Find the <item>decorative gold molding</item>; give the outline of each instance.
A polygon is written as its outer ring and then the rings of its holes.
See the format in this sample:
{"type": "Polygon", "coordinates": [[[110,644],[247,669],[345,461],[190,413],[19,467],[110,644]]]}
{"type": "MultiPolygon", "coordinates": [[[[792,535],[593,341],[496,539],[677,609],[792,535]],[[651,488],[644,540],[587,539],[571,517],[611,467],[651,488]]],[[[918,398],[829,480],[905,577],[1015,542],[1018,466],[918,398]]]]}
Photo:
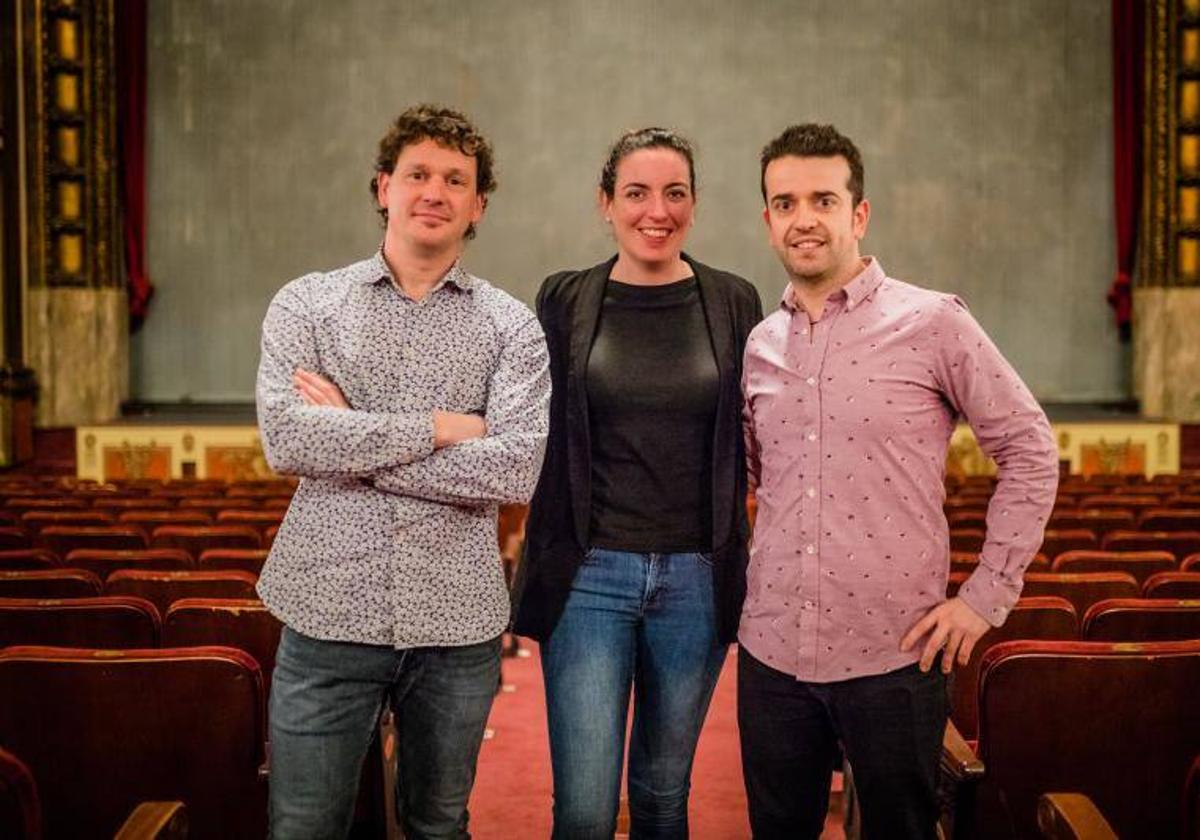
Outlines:
{"type": "Polygon", "coordinates": [[[29,205],[30,285],[108,287],[124,285],[119,270],[115,127],[116,107],[113,0],[29,0],[25,5],[27,66],[32,69],[26,139],[30,164],[29,205]]]}

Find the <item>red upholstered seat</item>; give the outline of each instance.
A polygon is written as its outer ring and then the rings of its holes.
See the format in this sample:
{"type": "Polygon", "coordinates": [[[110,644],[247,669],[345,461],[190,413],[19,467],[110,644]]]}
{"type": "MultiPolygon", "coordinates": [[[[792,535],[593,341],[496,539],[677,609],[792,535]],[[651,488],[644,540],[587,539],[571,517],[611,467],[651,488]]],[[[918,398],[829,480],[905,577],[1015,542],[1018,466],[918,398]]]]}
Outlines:
{"type": "Polygon", "coordinates": [[[1180,564],[1180,571],[1196,571],[1200,572],[1200,553],[1193,554],[1190,554],[1184,557],[1180,564]]]}
{"type": "Polygon", "coordinates": [[[253,500],[245,498],[230,498],[223,496],[208,496],[206,497],[187,497],[179,499],[179,506],[180,510],[191,509],[201,509],[215,512],[226,509],[242,509],[255,506],[253,500]]]}
{"type": "Polygon", "coordinates": [[[42,836],[41,809],[33,776],[27,766],[11,753],[0,748],[0,834],[11,840],[39,840],[42,836]]]}
{"type": "Polygon", "coordinates": [[[99,497],[93,500],[93,509],[104,509],[116,511],[133,509],[140,510],[163,509],[172,509],[174,505],[171,499],[160,497],[153,497],[146,495],[131,496],[99,497]]]}
{"type": "Polygon", "coordinates": [[[47,497],[43,496],[19,496],[10,498],[4,503],[8,508],[33,509],[80,509],[90,507],[89,500],[80,497],[60,496],[47,497]]]}
{"type": "Polygon", "coordinates": [[[178,647],[212,645],[222,645],[241,649],[252,655],[261,667],[268,696],[282,627],[281,622],[270,613],[260,600],[189,598],[175,601],[166,612],[163,623],[162,643],[164,647],[178,647]]]}
{"type": "Polygon", "coordinates": [[[1077,640],[1079,635],[1079,623],[1074,607],[1062,597],[1042,596],[1019,599],[1003,625],[989,630],[977,642],[967,666],[956,666],[951,699],[951,717],[964,738],[972,739],[976,738],[978,723],[978,692],[979,670],[983,656],[991,647],[1002,642],[1022,639],[1077,640]]]}
{"type": "Polygon", "coordinates": [[[955,837],[1002,838],[1039,836],[1035,817],[1038,798],[1042,793],[1069,791],[1089,796],[1120,837],[1164,838],[1181,836],[1183,817],[1180,799],[1189,770],[1200,748],[1200,641],[1123,644],[1088,642],[1016,641],[997,645],[986,653],[981,666],[978,753],[986,770],[972,792],[957,799],[955,837]]]}
{"type": "Polygon", "coordinates": [[[1095,533],[1086,529],[1054,530],[1049,528],[1044,534],[1040,551],[1053,561],[1061,554],[1069,551],[1095,549],[1099,547],[1099,541],[1095,533]]]}
{"type": "Polygon", "coordinates": [[[985,530],[977,528],[951,528],[949,532],[950,549],[954,552],[970,552],[977,553],[981,551],[985,538],[985,530]]]}
{"type": "Polygon", "coordinates": [[[1058,556],[1053,565],[1052,571],[1062,573],[1123,572],[1131,574],[1141,586],[1151,575],[1159,572],[1172,571],[1176,568],[1174,556],[1169,553],[1160,551],[1126,552],[1102,551],[1068,551],[1058,556]]]}
{"type": "Polygon", "coordinates": [[[1080,508],[1113,508],[1131,510],[1156,507],[1161,504],[1159,496],[1151,494],[1140,495],[1130,494],[1103,494],[1086,496],[1080,499],[1079,504],[1080,508]]]}
{"type": "Polygon", "coordinates": [[[1200,599],[1200,571],[1185,572],[1172,571],[1157,573],[1146,580],[1143,584],[1143,596],[1147,598],[1200,599]]]}
{"type": "Polygon", "coordinates": [[[107,510],[30,510],[21,514],[21,523],[28,531],[35,533],[45,528],[53,525],[72,526],[104,526],[113,524],[115,519],[112,513],[107,510]]]}
{"type": "Polygon", "coordinates": [[[1140,588],[1136,579],[1130,574],[1121,572],[1105,573],[1046,573],[1030,572],[1025,575],[1025,582],[1021,595],[1025,597],[1051,595],[1065,598],[1073,604],[1077,615],[1082,616],[1093,603],[1109,598],[1126,597],[1140,597],[1140,588]]]}
{"type": "Polygon", "coordinates": [[[266,786],[259,772],[264,762],[264,695],[261,671],[245,652],[228,648],[147,649],[120,651],[18,647],[0,651],[0,741],[27,763],[38,781],[47,837],[112,837],[133,807],[143,800],[175,800],[187,803],[191,837],[248,838],[265,836],[266,786]]]}
{"type": "Polygon", "coordinates": [[[37,545],[55,552],[59,557],[65,557],[69,552],[79,549],[115,550],[134,550],[147,548],[146,534],[140,529],[132,526],[119,525],[99,526],[56,526],[43,527],[36,538],[37,545]]]}
{"type": "Polygon", "coordinates": [[[57,564],[58,558],[54,553],[41,549],[11,549],[9,550],[0,550],[0,570],[43,569],[50,568],[57,564]]]}
{"type": "Polygon", "coordinates": [[[1165,531],[1170,532],[1187,531],[1196,532],[1200,531],[1200,509],[1174,508],[1170,509],[1152,509],[1143,513],[1139,519],[1138,530],[1149,531],[1165,531]]]}
{"type": "Polygon", "coordinates": [[[60,569],[0,571],[0,598],[27,598],[50,599],[88,597],[97,597],[102,594],[103,582],[98,576],[88,570],[67,568],[60,569]]]}
{"type": "Polygon", "coordinates": [[[279,510],[227,509],[217,512],[217,523],[225,525],[245,525],[256,529],[261,534],[265,534],[266,529],[272,526],[278,527],[283,521],[285,511],[279,510]]]}
{"type": "Polygon", "coordinates": [[[213,524],[210,512],[200,509],[182,510],[173,508],[159,510],[139,509],[123,511],[118,518],[119,523],[140,527],[148,534],[152,534],[155,528],[167,525],[190,526],[200,526],[213,524]]]}
{"type": "Polygon", "coordinates": [[[164,615],[173,602],[186,598],[218,598],[255,599],[256,576],[245,571],[191,571],[169,572],[125,570],[112,573],[106,581],[105,590],[107,594],[136,596],[151,601],[164,615]]]}
{"type": "Polygon", "coordinates": [[[103,580],[107,579],[114,571],[124,570],[184,571],[193,568],[194,564],[191,555],[180,549],[143,549],[138,550],[118,551],[87,549],[78,549],[70,552],[65,559],[66,566],[89,569],[103,580]]]}
{"type": "Polygon", "coordinates": [[[266,549],[210,549],[205,551],[200,555],[197,566],[201,570],[243,570],[258,576],[269,553],[266,549]]]}
{"type": "Polygon", "coordinates": [[[1113,530],[1132,530],[1136,528],[1136,518],[1132,511],[1099,508],[1101,509],[1082,509],[1052,513],[1046,528],[1058,531],[1084,529],[1090,531],[1100,537],[1113,530]]]}
{"type": "Polygon", "coordinates": [[[0,646],[37,644],[70,647],[116,648],[150,647],[158,644],[160,625],[159,614],[153,604],[140,597],[100,597],[60,599],[28,599],[8,598],[0,599],[0,646]]]}
{"type": "Polygon", "coordinates": [[[1167,641],[1193,639],[1200,640],[1200,600],[1131,598],[1106,600],[1094,604],[1084,617],[1082,635],[1086,641],[1131,642],[1167,641]]]}
{"type": "Polygon", "coordinates": [[[975,510],[960,510],[958,511],[947,512],[947,521],[951,529],[971,528],[980,529],[986,529],[986,512],[975,510]]]}
{"type": "Polygon", "coordinates": [[[255,549],[261,547],[261,539],[256,529],[243,525],[214,525],[210,526],[160,526],[153,531],[152,543],[153,547],[169,547],[187,549],[194,557],[198,557],[204,550],[215,548],[240,548],[255,549]]]}
{"type": "Polygon", "coordinates": [[[1200,532],[1191,531],[1181,532],[1116,531],[1105,535],[1101,546],[1102,550],[1117,551],[1170,551],[1178,561],[1193,553],[1200,552],[1200,532]]]}

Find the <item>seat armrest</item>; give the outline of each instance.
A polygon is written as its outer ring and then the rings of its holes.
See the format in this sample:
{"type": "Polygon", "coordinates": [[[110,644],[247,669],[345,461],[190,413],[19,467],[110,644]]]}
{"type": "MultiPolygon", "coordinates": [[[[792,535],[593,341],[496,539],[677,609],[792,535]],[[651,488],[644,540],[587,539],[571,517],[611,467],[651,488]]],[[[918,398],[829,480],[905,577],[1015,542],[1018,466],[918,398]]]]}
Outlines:
{"type": "Polygon", "coordinates": [[[983,777],[985,770],[984,765],[962,736],[952,722],[948,720],[943,739],[941,762],[943,773],[956,783],[973,782],[983,777]]]}
{"type": "Polygon", "coordinates": [[[114,836],[114,840],[186,840],[188,829],[186,807],[182,801],[150,801],[140,803],[129,816],[114,836]]]}
{"type": "Polygon", "coordinates": [[[1041,836],[1050,840],[1117,840],[1117,835],[1097,807],[1086,795],[1075,793],[1045,793],[1038,800],[1037,819],[1041,836]]]}

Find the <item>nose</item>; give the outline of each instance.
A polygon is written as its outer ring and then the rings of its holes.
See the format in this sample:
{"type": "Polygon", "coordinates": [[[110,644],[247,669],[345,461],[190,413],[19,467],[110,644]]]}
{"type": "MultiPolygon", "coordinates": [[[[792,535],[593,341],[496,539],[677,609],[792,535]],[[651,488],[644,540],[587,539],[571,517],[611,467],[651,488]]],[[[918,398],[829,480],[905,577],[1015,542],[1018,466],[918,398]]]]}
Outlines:
{"type": "Polygon", "coordinates": [[[665,197],[661,195],[655,195],[651,197],[651,203],[648,212],[651,218],[658,219],[665,219],[668,215],[667,206],[667,202],[665,197]]]}
{"type": "Polygon", "coordinates": [[[443,179],[436,177],[430,177],[424,183],[421,195],[422,200],[431,204],[439,204],[444,203],[446,194],[446,185],[443,179]]]}

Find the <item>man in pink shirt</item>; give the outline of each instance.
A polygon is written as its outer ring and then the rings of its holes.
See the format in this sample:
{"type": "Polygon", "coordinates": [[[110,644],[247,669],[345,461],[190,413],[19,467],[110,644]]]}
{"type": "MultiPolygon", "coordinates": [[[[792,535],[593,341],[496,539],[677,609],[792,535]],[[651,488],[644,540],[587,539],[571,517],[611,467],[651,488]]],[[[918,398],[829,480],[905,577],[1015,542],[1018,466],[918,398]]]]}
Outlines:
{"type": "Polygon", "coordinates": [[[976,641],[989,627],[1001,625],[1021,592],[1024,570],[1039,546],[1057,485],[1057,452],[1047,419],[1030,392],[957,297],[917,287],[887,276],[877,259],[859,255],[870,216],[859,150],[831,126],[793,125],[762,150],[762,185],[769,238],[791,280],[777,309],[754,329],[747,344],[743,375],[747,457],[758,506],[739,633],[739,723],[752,829],[756,838],[819,837],[839,743],[854,771],[866,838],[935,837],[936,773],[947,712],[945,681],[955,662],[966,663],[976,641]],[[946,599],[949,553],[943,478],[948,439],[961,416],[1000,469],[979,566],[955,597],[946,599]]]}

